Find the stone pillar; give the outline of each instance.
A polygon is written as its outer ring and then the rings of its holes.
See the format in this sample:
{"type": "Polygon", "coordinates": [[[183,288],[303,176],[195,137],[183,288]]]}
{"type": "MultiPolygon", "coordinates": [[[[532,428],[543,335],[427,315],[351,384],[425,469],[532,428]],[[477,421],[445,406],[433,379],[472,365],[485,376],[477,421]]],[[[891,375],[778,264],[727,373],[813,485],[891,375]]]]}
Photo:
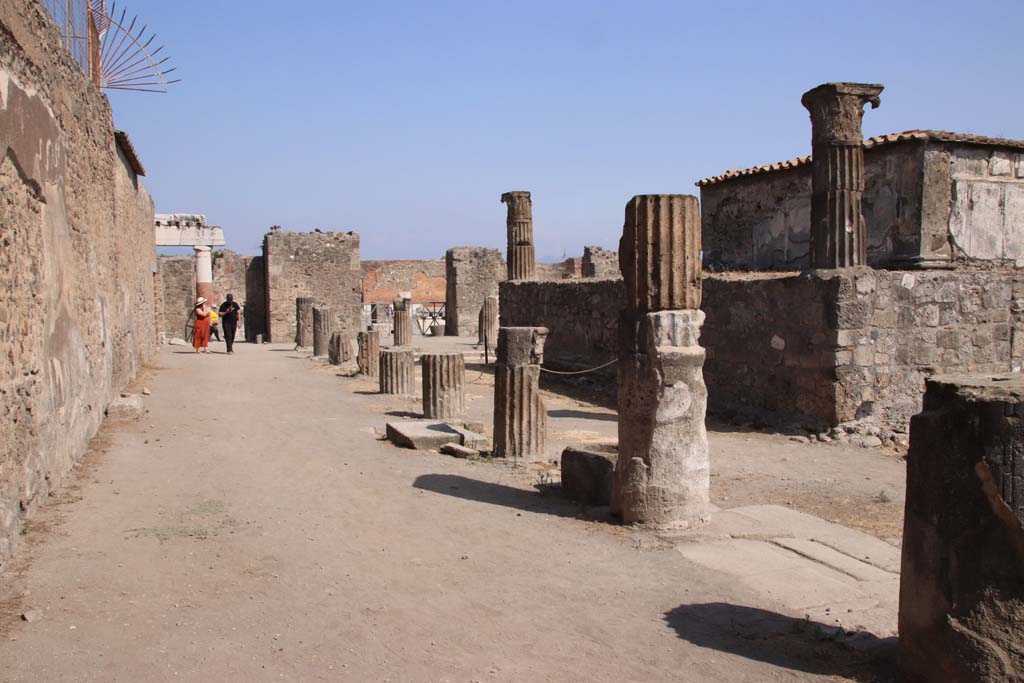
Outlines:
{"type": "Polygon", "coordinates": [[[369,377],[374,378],[379,375],[380,333],[375,330],[359,332],[357,337],[358,347],[357,363],[359,372],[369,377]]]}
{"type": "Polygon", "coordinates": [[[312,310],[313,326],[313,356],[318,357],[328,355],[328,348],[333,326],[333,316],[330,308],[326,306],[313,306],[312,310]]]}
{"type": "Polygon", "coordinates": [[[881,85],[850,83],[826,83],[806,92],[800,101],[809,112],[812,124],[812,195],[810,245],[810,267],[829,269],[867,265],[867,238],[861,203],[864,185],[863,144],[862,126],[863,108],[869,102],[876,109],[880,103],[881,85]]]}
{"type": "Polygon", "coordinates": [[[507,205],[507,280],[532,280],[536,278],[535,253],[533,233],[532,202],[530,193],[526,191],[515,191],[502,194],[501,201],[507,205]]]}
{"type": "Polygon", "coordinates": [[[488,347],[492,348],[497,344],[498,328],[498,297],[494,296],[489,296],[485,298],[479,314],[478,329],[478,345],[483,347],[486,341],[488,347]]]}
{"type": "Polygon", "coordinates": [[[205,297],[213,306],[213,285],[212,254],[211,247],[207,246],[194,246],[195,260],[196,290],[196,297],[205,297]]]}
{"type": "Polygon", "coordinates": [[[546,410],[539,393],[539,379],[543,356],[543,349],[548,330],[542,327],[503,327],[499,328],[495,372],[494,426],[494,455],[508,459],[517,464],[530,462],[543,458],[545,444],[546,410]]]}
{"type": "Polygon", "coordinates": [[[403,297],[395,299],[393,303],[394,315],[393,321],[394,339],[394,346],[407,346],[412,345],[411,299],[403,297]]]}
{"type": "Polygon", "coordinates": [[[465,412],[465,398],[464,394],[465,376],[465,363],[463,355],[457,352],[426,354],[421,356],[423,407],[424,417],[431,419],[445,419],[457,417],[465,412]]]}
{"type": "Polygon", "coordinates": [[[922,412],[911,418],[900,588],[899,625],[900,666],[911,681],[987,682],[1024,680],[1024,460],[1024,375],[1015,374],[935,376],[927,380],[922,412]]]}
{"type": "Polygon", "coordinates": [[[313,313],[314,299],[307,297],[298,297],[296,300],[296,329],[295,344],[297,348],[307,348],[312,346],[313,342],[313,313]]]}
{"type": "Polygon", "coordinates": [[[381,349],[379,357],[379,380],[380,394],[415,395],[415,364],[413,349],[397,348],[390,349],[381,349]]]}
{"type": "Polygon", "coordinates": [[[618,378],[619,446],[610,511],[627,522],[672,526],[686,526],[706,519],[709,509],[709,463],[705,421],[707,392],[702,373],[705,353],[698,342],[704,315],[701,311],[700,218],[697,197],[678,195],[638,195],[628,202],[619,258],[627,292],[627,307],[620,316],[618,378]]]}
{"type": "Polygon", "coordinates": [[[351,338],[347,337],[341,332],[335,332],[331,334],[328,349],[328,355],[330,364],[335,365],[340,365],[352,361],[352,343],[351,338]]]}

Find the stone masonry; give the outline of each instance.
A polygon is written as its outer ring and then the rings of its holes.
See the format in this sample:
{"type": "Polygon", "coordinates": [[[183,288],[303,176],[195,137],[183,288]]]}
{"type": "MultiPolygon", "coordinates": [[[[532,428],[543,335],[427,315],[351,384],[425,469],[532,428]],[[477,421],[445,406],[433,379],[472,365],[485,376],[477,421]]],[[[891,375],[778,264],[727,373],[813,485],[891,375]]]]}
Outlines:
{"type": "Polygon", "coordinates": [[[497,296],[499,283],[506,279],[506,265],[498,250],[478,247],[455,247],[446,253],[446,321],[445,334],[452,336],[473,336],[478,334],[478,314],[485,299],[489,296],[497,296]]]}
{"type": "Polygon", "coordinates": [[[42,3],[23,0],[1,0],[0,5],[0,244],[0,335],[4,357],[0,369],[0,564],[5,568],[21,536],[22,525],[61,484],[101,425],[105,410],[156,351],[159,301],[154,275],[156,267],[153,202],[140,181],[141,166],[132,164],[117,139],[108,101],[66,51],[42,3]]]}
{"type": "Polygon", "coordinates": [[[334,318],[333,329],[353,338],[361,326],[362,307],[361,296],[363,284],[359,253],[359,236],[353,232],[317,232],[301,233],[285,231],[270,231],[264,237],[264,260],[266,268],[267,333],[271,341],[286,342],[295,338],[294,300],[298,297],[316,297],[318,302],[331,308],[334,318]]]}
{"type": "Polygon", "coordinates": [[[423,412],[426,419],[450,419],[464,414],[466,409],[464,388],[465,382],[465,361],[461,352],[452,352],[448,353],[426,353],[421,356],[423,412]]]}
{"type": "Polygon", "coordinates": [[[515,191],[502,194],[501,201],[507,205],[507,280],[532,280],[536,278],[536,263],[533,230],[532,201],[530,193],[525,191],[515,191]]]}
{"type": "Polygon", "coordinates": [[[1018,374],[948,375],[928,379],[923,411],[911,421],[911,440],[907,463],[907,491],[903,541],[899,615],[900,665],[909,680],[958,683],[1024,681],[1024,649],[1020,646],[1024,627],[1024,389],[1024,377],[1018,374]]]}
{"type": "Polygon", "coordinates": [[[544,453],[546,429],[546,410],[540,395],[539,380],[547,329],[538,327],[501,327],[499,331],[495,372],[494,425],[494,455],[506,458],[513,464],[523,464],[542,458],[544,453]]]}
{"type": "Polygon", "coordinates": [[[705,354],[698,341],[705,314],[698,309],[701,301],[700,224],[696,197],[677,195],[642,195],[629,201],[619,254],[628,299],[620,319],[620,347],[618,367],[619,449],[612,492],[611,513],[628,522],[662,525],[692,525],[705,519],[709,510],[709,461],[705,422],[707,394],[702,371],[705,354]]]}
{"type": "Polygon", "coordinates": [[[620,271],[617,252],[594,246],[584,246],[581,269],[583,278],[606,279],[621,279],[622,275],[620,271]]]}

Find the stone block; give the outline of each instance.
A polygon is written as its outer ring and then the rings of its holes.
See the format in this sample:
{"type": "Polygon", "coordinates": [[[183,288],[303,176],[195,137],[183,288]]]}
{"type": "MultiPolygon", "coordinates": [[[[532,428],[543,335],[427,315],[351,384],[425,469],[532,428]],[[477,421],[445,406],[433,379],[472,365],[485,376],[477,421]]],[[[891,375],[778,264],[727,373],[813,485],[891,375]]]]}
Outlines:
{"type": "Polygon", "coordinates": [[[142,396],[136,395],[119,396],[111,401],[106,410],[106,416],[108,421],[130,421],[139,419],[145,412],[142,396]]]}
{"type": "Polygon", "coordinates": [[[481,451],[454,443],[447,443],[439,448],[440,453],[458,458],[466,459],[477,458],[480,454],[481,451]]]}
{"type": "Polygon", "coordinates": [[[563,492],[572,499],[582,504],[596,506],[606,505],[610,504],[616,457],[612,455],[582,450],[570,447],[564,450],[561,456],[561,479],[563,492]]]}
{"type": "Polygon", "coordinates": [[[446,444],[462,444],[463,436],[459,431],[446,423],[427,420],[391,422],[386,423],[386,438],[397,446],[420,450],[437,450],[446,444]]]}

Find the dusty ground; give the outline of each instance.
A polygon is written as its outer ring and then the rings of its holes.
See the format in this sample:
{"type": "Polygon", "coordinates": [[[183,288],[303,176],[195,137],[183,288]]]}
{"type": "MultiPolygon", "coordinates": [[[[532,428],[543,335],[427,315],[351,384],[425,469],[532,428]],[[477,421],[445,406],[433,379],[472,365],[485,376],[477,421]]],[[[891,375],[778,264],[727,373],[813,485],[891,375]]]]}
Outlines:
{"type": "MultiPolygon", "coordinates": [[[[103,430],[72,484],[28,525],[19,558],[0,575],[0,678],[11,681],[68,680],[639,681],[890,680],[891,642],[865,654],[823,639],[813,623],[781,613],[778,604],[722,574],[708,571],[643,531],[609,524],[601,514],[537,491],[541,472],[512,472],[497,463],[465,461],[397,449],[377,439],[386,414],[415,413],[418,402],[376,395],[371,382],[343,378],[282,346],[239,345],[237,354],[198,357],[179,347],[164,349],[149,383],[148,414],[138,423],[103,430]],[[39,613],[32,623],[19,618],[27,610],[39,613]]],[[[722,508],[774,501],[859,527],[885,539],[899,536],[903,464],[876,451],[794,443],[783,437],[717,432],[711,434],[714,502],[722,508]]],[[[615,416],[603,408],[549,394],[552,458],[568,442],[611,443],[615,416]]],[[[490,378],[470,370],[471,418],[490,423],[490,378]]]]}

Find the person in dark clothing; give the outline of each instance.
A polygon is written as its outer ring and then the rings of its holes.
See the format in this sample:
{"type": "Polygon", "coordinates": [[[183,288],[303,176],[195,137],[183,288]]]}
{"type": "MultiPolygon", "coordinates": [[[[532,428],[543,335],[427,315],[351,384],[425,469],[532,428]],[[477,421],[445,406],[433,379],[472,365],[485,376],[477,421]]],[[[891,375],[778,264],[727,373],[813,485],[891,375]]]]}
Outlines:
{"type": "Polygon", "coordinates": [[[226,296],[226,300],[219,308],[220,319],[222,324],[227,352],[229,354],[233,354],[233,346],[239,317],[240,307],[234,300],[233,295],[229,293],[226,296]]]}

